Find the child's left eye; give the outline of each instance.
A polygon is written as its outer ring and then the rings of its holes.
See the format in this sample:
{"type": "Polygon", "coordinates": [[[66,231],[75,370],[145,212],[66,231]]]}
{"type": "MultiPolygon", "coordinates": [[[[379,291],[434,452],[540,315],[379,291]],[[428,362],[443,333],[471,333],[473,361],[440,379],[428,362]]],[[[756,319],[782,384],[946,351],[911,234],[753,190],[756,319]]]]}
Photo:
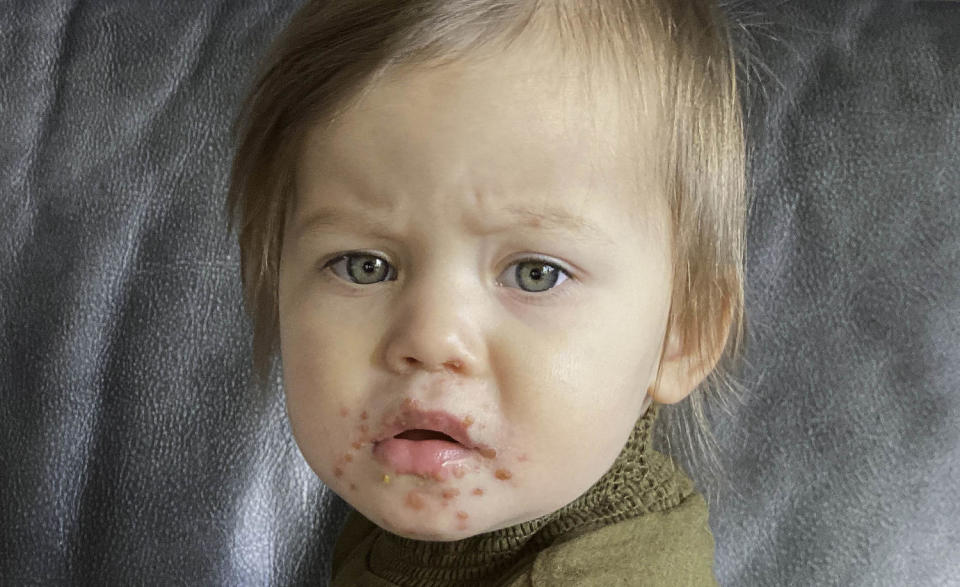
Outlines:
{"type": "MultiPolygon", "coordinates": [[[[558,265],[539,258],[525,258],[511,265],[517,269],[511,273],[508,269],[504,274],[511,275],[522,291],[536,293],[553,289],[559,284],[569,279],[569,274],[558,265]],[[530,284],[529,288],[523,284],[530,284]]],[[[555,295],[552,291],[550,295],[555,295]]]]}
{"type": "MultiPolygon", "coordinates": [[[[524,292],[530,293],[551,292],[546,295],[557,295],[552,290],[571,277],[570,273],[558,264],[536,257],[527,257],[512,263],[502,275],[507,277],[506,283],[498,279],[498,284],[509,285],[514,282],[524,292]],[[513,271],[509,269],[513,267],[517,267],[513,271]]],[[[328,269],[342,279],[356,285],[368,285],[385,281],[396,281],[396,270],[384,258],[371,253],[353,252],[340,255],[327,262],[321,269],[328,269]],[[342,266],[345,274],[336,269],[342,266]]]]}

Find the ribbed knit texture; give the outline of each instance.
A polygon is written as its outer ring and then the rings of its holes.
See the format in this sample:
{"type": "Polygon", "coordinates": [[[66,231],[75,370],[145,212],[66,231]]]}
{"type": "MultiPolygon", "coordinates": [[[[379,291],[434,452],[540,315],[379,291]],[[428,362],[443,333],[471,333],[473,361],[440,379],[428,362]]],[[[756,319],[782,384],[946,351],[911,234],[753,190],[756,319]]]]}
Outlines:
{"type": "Polygon", "coordinates": [[[595,529],[649,513],[673,508],[695,491],[692,481],[667,457],[651,448],[651,436],[660,405],[653,403],[637,422],[623,450],[609,470],[585,493],[563,508],[540,518],[458,541],[436,542],[412,540],[378,529],[367,561],[373,573],[400,586],[419,587],[441,587],[449,585],[490,585],[492,579],[501,577],[548,546],[595,529]]]}

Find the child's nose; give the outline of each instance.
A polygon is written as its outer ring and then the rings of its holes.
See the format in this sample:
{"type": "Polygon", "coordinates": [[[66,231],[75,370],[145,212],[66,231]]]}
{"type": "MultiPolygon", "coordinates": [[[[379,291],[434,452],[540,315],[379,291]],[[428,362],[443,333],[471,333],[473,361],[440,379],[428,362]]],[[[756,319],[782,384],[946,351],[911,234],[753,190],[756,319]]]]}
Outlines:
{"type": "MultiPolygon", "coordinates": [[[[466,376],[477,376],[483,369],[485,337],[484,332],[483,303],[477,293],[464,291],[470,286],[469,279],[446,278],[438,275],[434,278],[427,276],[417,282],[411,281],[405,284],[406,291],[400,293],[395,305],[389,310],[388,325],[385,336],[386,344],[386,361],[390,369],[400,373],[406,373],[416,369],[431,371],[449,371],[466,376]]],[[[475,282],[472,287],[479,287],[475,282]]]]}

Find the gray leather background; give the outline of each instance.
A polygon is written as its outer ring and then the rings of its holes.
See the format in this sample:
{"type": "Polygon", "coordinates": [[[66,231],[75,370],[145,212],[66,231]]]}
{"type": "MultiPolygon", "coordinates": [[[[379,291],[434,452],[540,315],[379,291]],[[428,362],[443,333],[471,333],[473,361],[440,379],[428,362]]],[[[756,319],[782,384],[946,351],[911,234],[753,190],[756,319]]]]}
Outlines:
{"type": "MultiPolygon", "coordinates": [[[[264,397],[249,385],[250,327],[242,313],[237,244],[226,231],[223,207],[230,154],[229,126],[257,58],[299,3],[292,0],[150,1],[0,0],[0,584],[325,585],[333,542],[347,509],[304,464],[287,427],[279,383],[264,397]]],[[[960,585],[960,2],[757,1],[749,37],[763,58],[749,102],[755,203],[750,222],[747,297],[750,328],[745,404],[713,422],[733,489],[711,497],[717,575],[722,585],[960,585]]]]}

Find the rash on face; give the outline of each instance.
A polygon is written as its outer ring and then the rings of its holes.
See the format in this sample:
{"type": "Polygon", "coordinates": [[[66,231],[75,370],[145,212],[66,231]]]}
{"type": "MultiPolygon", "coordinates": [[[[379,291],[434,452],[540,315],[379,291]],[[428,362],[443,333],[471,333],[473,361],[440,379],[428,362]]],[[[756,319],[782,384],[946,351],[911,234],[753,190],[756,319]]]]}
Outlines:
{"type": "MultiPolygon", "coordinates": [[[[471,473],[475,474],[484,471],[504,486],[517,486],[512,467],[508,464],[506,455],[500,454],[494,448],[483,446],[475,449],[481,458],[469,463],[459,462],[449,463],[444,470],[445,474],[395,475],[382,469],[370,476],[369,462],[374,441],[377,437],[369,425],[371,414],[365,410],[358,413],[355,409],[352,423],[354,432],[349,440],[349,447],[338,456],[333,472],[335,476],[355,496],[363,486],[371,487],[380,486],[381,490],[395,495],[402,501],[396,505],[409,512],[416,512],[416,516],[449,515],[449,524],[459,532],[467,532],[471,516],[470,511],[464,502],[464,494],[469,495],[472,503],[479,503],[476,499],[485,499],[487,492],[482,486],[460,487],[458,481],[471,473]],[[359,479],[350,473],[360,474],[359,479]]],[[[464,428],[477,425],[472,416],[465,416],[461,421],[464,428]]],[[[380,429],[394,427],[397,421],[389,421],[385,415],[380,429]]],[[[408,399],[403,402],[403,407],[417,409],[417,401],[408,399]]],[[[351,410],[343,405],[339,410],[341,417],[350,418],[351,410]]],[[[517,463],[525,462],[529,459],[525,453],[510,461],[517,463]]],[[[418,535],[413,531],[405,534],[412,536],[418,535]]]]}
{"type": "Polygon", "coordinates": [[[424,501],[421,495],[414,491],[409,491],[406,497],[405,505],[410,508],[418,511],[424,509],[424,501]]]}

